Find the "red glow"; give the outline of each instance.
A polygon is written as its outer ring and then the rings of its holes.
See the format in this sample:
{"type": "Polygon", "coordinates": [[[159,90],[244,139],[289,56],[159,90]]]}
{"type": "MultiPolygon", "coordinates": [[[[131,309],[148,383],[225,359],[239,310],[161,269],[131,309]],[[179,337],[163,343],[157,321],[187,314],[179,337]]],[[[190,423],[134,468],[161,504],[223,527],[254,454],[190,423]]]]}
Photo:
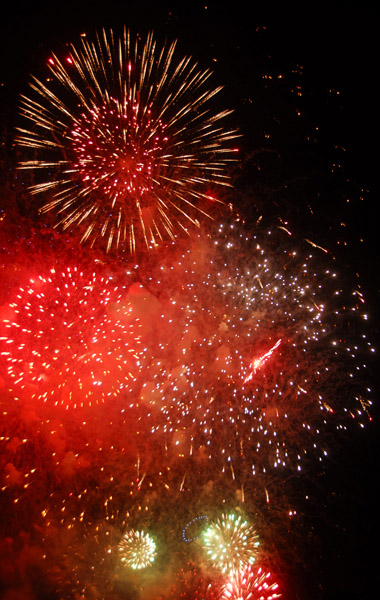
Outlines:
{"type": "Polygon", "coordinates": [[[139,337],[136,332],[137,322],[121,289],[112,285],[110,280],[91,274],[86,276],[76,268],[68,268],[61,273],[51,270],[48,276],[31,279],[28,286],[19,289],[16,302],[9,305],[12,315],[3,322],[2,349],[1,355],[6,358],[8,375],[15,386],[18,394],[25,394],[44,402],[49,401],[69,408],[102,402],[107,398],[116,397],[122,388],[127,390],[139,367],[139,337]]]}

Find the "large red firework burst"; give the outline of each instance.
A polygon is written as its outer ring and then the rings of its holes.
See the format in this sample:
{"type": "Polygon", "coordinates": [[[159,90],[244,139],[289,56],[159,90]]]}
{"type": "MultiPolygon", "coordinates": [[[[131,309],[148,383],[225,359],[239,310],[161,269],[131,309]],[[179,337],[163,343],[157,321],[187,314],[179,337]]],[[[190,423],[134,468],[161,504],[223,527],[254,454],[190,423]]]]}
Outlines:
{"type": "Polygon", "coordinates": [[[20,129],[19,144],[30,149],[36,156],[21,163],[21,168],[43,172],[42,181],[31,188],[33,192],[46,192],[49,197],[42,211],[56,210],[64,227],[81,226],[83,241],[88,239],[93,244],[97,238],[105,238],[107,249],[128,247],[133,253],[139,241],[150,247],[164,238],[174,239],[179,230],[187,230],[216,201],[212,189],[217,185],[228,185],[225,168],[234,150],[230,144],[237,134],[220,126],[230,111],[215,112],[209,102],[220,89],[208,88],[209,71],[201,71],[190,58],[178,60],[174,57],[175,43],[158,49],[151,33],[143,45],[138,37],[134,43],[126,30],[119,40],[112,31],[104,32],[91,42],[84,35],[79,46],[72,45],[66,58],[61,60],[54,54],[48,61],[50,76],[46,82],[33,78],[31,98],[22,98],[22,113],[29,120],[30,130],[20,129]]]}
{"type": "Polygon", "coordinates": [[[48,275],[30,280],[28,285],[19,289],[17,300],[9,304],[9,314],[2,324],[2,356],[6,358],[7,372],[16,394],[28,399],[64,405],[68,408],[96,404],[115,397],[123,390],[128,390],[139,369],[139,339],[138,324],[126,299],[126,291],[115,285],[111,279],[98,276],[94,273],[87,275],[76,267],[69,267],[61,272],[52,269],[48,275]]]}

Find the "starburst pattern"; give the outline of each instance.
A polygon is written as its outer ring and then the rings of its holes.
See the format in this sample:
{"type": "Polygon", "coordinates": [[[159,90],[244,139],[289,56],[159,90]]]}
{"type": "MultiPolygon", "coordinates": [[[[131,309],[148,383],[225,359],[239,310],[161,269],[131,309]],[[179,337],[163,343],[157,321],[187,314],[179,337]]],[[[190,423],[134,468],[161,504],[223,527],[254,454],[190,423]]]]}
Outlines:
{"type": "Polygon", "coordinates": [[[42,211],[57,210],[64,228],[79,226],[82,230],[82,241],[88,240],[93,244],[99,238],[105,238],[107,249],[128,247],[132,253],[141,240],[150,248],[163,239],[174,239],[179,231],[185,231],[216,202],[213,187],[228,184],[225,168],[234,151],[231,144],[237,133],[223,129],[223,123],[230,111],[214,112],[210,103],[220,88],[208,89],[209,71],[201,71],[190,58],[175,59],[175,43],[159,49],[151,33],[143,45],[137,37],[135,44],[126,30],[121,38],[103,30],[94,42],[82,37],[80,46],[71,45],[69,55],[62,61],[54,54],[48,61],[50,76],[46,82],[33,78],[31,98],[22,98],[22,113],[31,123],[31,130],[21,129],[17,143],[37,153],[37,158],[21,162],[21,168],[43,172],[43,180],[32,188],[33,193],[46,192],[49,197],[42,211]]]}
{"type": "Polygon", "coordinates": [[[126,299],[126,291],[113,284],[111,279],[98,276],[94,273],[87,275],[76,267],[68,268],[61,272],[52,269],[47,276],[39,276],[20,289],[16,301],[9,304],[9,317],[3,321],[2,356],[6,358],[8,375],[13,382],[15,393],[40,402],[50,402],[71,407],[86,406],[103,402],[108,398],[115,398],[123,389],[127,390],[139,370],[139,342],[138,324],[126,299]]]}
{"type": "Polygon", "coordinates": [[[202,542],[208,558],[213,565],[223,573],[228,574],[245,566],[253,564],[257,558],[259,542],[257,534],[251,525],[239,515],[231,513],[222,517],[209,525],[202,535],[202,542]]]}
{"type": "Polygon", "coordinates": [[[122,564],[135,570],[144,569],[152,564],[156,555],[156,545],[153,539],[147,532],[131,530],[125,533],[118,547],[120,560],[122,564]]]}
{"type": "Polygon", "coordinates": [[[265,571],[261,568],[255,569],[250,567],[234,572],[230,575],[228,582],[224,586],[220,600],[273,600],[282,596],[277,593],[279,587],[278,584],[273,582],[271,574],[265,571]]]}

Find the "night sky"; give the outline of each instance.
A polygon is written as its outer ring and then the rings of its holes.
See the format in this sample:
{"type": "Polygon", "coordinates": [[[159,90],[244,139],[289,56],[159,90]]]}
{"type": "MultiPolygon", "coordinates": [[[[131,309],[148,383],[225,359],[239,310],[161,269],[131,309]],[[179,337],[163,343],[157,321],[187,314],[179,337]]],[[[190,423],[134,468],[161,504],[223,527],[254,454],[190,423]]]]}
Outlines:
{"type": "MultiPolygon", "coordinates": [[[[332,13],[328,5],[306,5],[300,10],[286,6],[281,14],[267,6],[264,17],[252,4],[248,9],[240,2],[230,3],[228,8],[197,2],[89,2],[68,0],[59,4],[40,2],[15,2],[2,9],[0,30],[0,85],[2,190],[6,179],[14,177],[14,128],[19,123],[18,96],[27,90],[29,73],[41,73],[51,50],[61,51],[66,42],[75,41],[81,33],[109,27],[121,30],[123,25],[144,36],[152,29],[160,41],[178,39],[178,55],[192,55],[201,65],[214,71],[214,83],[225,86],[219,102],[235,111],[230,122],[240,130],[240,159],[233,172],[237,206],[241,206],[253,223],[258,211],[284,215],[297,227],[305,228],[305,236],[333,248],[344,270],[360,273],[373,325],[373,338],[376,345],[380,283],[377,266],[378,258],[374,137],[376,133],[375,86],[377,82],[375,58],[376,39],[374,11],[364,2],[364,8],[353,8],[351,4],[332,13]],[[254,198],[254,208],[249,208],[250,198],[254,198]]],[[[308,475],[301,485],[312,498],[310,513],[305,516],[304,542],[297,560],[295,590],[284,590],[284,600],[373,600],[379,588],[378,511],[379,407],[372,408],[373,422],[363,430],[351,432],[337,443],[318,476],[308,475]]],[[[0,209],[7,209],[7,197],[1,191],[0,209]]],[[[374,388],[379,383],[374,362],[374,388]]]]}

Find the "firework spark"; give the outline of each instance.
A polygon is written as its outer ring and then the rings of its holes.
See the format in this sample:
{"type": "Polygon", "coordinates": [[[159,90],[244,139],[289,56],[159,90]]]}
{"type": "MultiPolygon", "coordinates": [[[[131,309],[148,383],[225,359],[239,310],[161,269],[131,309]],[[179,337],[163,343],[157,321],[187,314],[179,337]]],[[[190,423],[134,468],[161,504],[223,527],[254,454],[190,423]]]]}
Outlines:
{"type": "Polygon", "coordinates": [[[3,321],[2,354],[6,359],[8,374],[19,394],[25,394],[32,400],[37,399],[42,402],[50,401],[57,405],[64,405],[68,408],[95,404],[117,396],[122,389],[127,389],[139,369],[139,345],[138,324],[133,316],[131,307],[125,302],[125,291],[113,285],[111,280],[91,274],[87,276],[75,267],[58,272],[53,268],[47,277],[39,277],[30,281],[28,285],[20,289],[16,301],[8,305],[11,316],[3,321]]]}
{"type": "Polygon", "coordinates": [[[209,525],[202,535],[202,541],[208,557],[212,564],[223,573],[228,574],[243,567],[254,563],[257,556],[259,543],[257,535],[252,526],[240,516],[231,513],[222,517],[209,525]]]}
{"type": "Polygon", "coordinates": [[[105,238],[108,249],[128,246],[132,253],[141,239],[150,248],[163,239],[174,239],[179,230],[186,231],[191,223],[198,226],[198,219],[216,199],[210,190],[219,185],[229,185],[224,169],[234,153],[231,143],[237,132],[224,130],[221,124],[231,111],[213,112],[210,101],[221,88],[208,89],[208,80],[212,72],[200,70],[190,58],[174,59],[175,43],[159,49],[150,33],[144,45],[137,39],[134,44],[127,30],[120,39],[103,30],[94,43],[82,37],[80,46],[71,45],[69,54],[63,61],[53,54],[48,63],[50,75],[46,82],[34,78],[31,84],[32,96],[22,98],[22,113],[32,124],[31,130],[20,129],[18,143],[36,153],[39,158],[22,162],[20,168],[43,172],[43,181],[32,187],[32,193],[47,192],[50,196],[42,211],[58,211],[63,228],[84,227],[82,241],[88,240],[93,244],[99,238],[105,238]]]}

